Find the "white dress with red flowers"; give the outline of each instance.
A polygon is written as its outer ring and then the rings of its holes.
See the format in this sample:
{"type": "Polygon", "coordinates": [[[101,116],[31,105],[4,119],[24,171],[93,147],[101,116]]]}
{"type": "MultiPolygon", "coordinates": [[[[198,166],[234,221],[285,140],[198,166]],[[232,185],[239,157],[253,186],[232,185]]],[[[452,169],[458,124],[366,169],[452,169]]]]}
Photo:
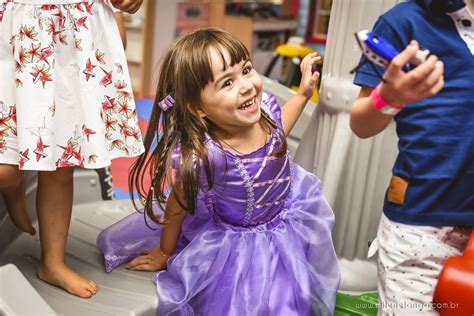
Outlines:
{"type": "Polygon", "coordinates": [[[54,170],[59,167],[78,166],[89,168],[99,168],[110,165],[111,159],[119,157],[133,157],[143,152],[143,148],[125,55],[114,16],[110,6],[103,0],[50,0],[46,1],[24,0],[0,0],[0,164],[14,164],[25,170],[54,170]]]}

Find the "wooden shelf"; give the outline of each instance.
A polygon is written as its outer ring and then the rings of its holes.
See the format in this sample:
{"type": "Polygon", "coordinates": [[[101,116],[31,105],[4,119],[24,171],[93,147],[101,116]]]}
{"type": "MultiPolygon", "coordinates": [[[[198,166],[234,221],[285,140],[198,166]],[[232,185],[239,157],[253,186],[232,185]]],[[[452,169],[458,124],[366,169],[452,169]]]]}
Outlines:
{"type": "Polygon", "coordinates": [[[256,47],[256,41],[258,41],[258,33],[271,32],[279,33],[277,32],[285,33],[285,39],[296,31],[298,23],[296,19],[282,18],[255,18],[239,15],[229,15],[225,14],[225,5],[224,1],[210,1],[210,26],[219,27],[231,33],[241,40],[243,44],[247,47],[251,55],[254,54],[256,47]]]}
{"type": "Polygon", "coordinates": [[[136,97],[140,97],[147,96],[150,89],[151,63],[151,58],[153,47],[153,36],[155,5],[155,0],[144,0],[144,1],[139,11],[133,15],[126,15],[125,26],[127,40],[126,55],[134,93],[136,97]]]}
{"type": "Polygon", "coordinates": [[[313,7],[312,14],[310,18],[310,32],[308,40],[311,42],[322,44],[325,44],[327,35],[328,28],[331,9],[332,4],[332,0],[313,0],[313,7]]]}

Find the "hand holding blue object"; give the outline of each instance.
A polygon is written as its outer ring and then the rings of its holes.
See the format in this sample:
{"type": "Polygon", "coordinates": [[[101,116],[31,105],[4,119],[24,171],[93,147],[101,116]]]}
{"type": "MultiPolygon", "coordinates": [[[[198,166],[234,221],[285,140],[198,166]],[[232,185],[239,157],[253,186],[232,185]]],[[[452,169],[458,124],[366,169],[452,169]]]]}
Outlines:
{"type": "MultiPolygon", "coordinates": [[[[362,30],[355,34],[356,35],[356,39],[363,53],[369,62],[387,68],[393,58],[400,53],[394,46],[383,38],[370,31],[362,30]]],[[[403,71],[408,71],[413,68],[422,63],[426,60],[430,53],[428,49],[420,49],[417,53],[415,57],[410,60],[408,64],[403,67],[403,71]]],[[[357,70],[360,65],[350,73],[357,70]]]]}

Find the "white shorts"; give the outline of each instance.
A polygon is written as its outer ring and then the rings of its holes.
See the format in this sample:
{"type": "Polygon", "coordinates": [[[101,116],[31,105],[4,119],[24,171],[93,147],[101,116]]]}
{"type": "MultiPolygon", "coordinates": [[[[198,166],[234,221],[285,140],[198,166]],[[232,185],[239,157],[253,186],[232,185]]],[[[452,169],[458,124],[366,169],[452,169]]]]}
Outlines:
{"type": "Polygon", "coordinates": [[[455,227],[440,227],[408,225],[395,222],[382,215],[376,239],[371,245],[369,251],[369,256],[373,256],[378,249],[378,282],[379,302],[378,315],[439,315],[432,306],[433,297],[439,274],[446,259],[451,256],[461,256],[469,238],[470,229],[455,227]]]}
{"type": "Polygon", "coordinates": [[[102,0],[50,0],[44,1],[22,0],[0,0],[1,19],[0,26],[0,164],[14,164],[25,170],[54,170],[59,167],[78,166],[89,168],[99,168],[110,165],[112,158],[136,156],[143,152],[143,148],[125,55],[114,16],[109,4],[102,0]]]}

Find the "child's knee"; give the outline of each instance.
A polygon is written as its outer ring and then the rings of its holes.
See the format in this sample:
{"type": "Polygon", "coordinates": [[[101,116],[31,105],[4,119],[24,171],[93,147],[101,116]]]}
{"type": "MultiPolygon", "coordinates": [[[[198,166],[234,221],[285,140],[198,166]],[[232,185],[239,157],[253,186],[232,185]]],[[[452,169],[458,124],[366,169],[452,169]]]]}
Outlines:
{"type": "Polygon", "coordinates": [[[68,168],[59,168],[54,171],[40,171],[39,174],[40,181],[54,181],[55,183],[62,184],[66,185],[71,183],[73,180],[74,168],[70,167],[66,167],[68,168]]]}
{"type": "Polygon", "coordinates": [[[19,169],[17,165],[14,165],[0,164],[0,189],[18,185],[19,184],[20,184],[23,179],[23,172],[19,169]]]}

